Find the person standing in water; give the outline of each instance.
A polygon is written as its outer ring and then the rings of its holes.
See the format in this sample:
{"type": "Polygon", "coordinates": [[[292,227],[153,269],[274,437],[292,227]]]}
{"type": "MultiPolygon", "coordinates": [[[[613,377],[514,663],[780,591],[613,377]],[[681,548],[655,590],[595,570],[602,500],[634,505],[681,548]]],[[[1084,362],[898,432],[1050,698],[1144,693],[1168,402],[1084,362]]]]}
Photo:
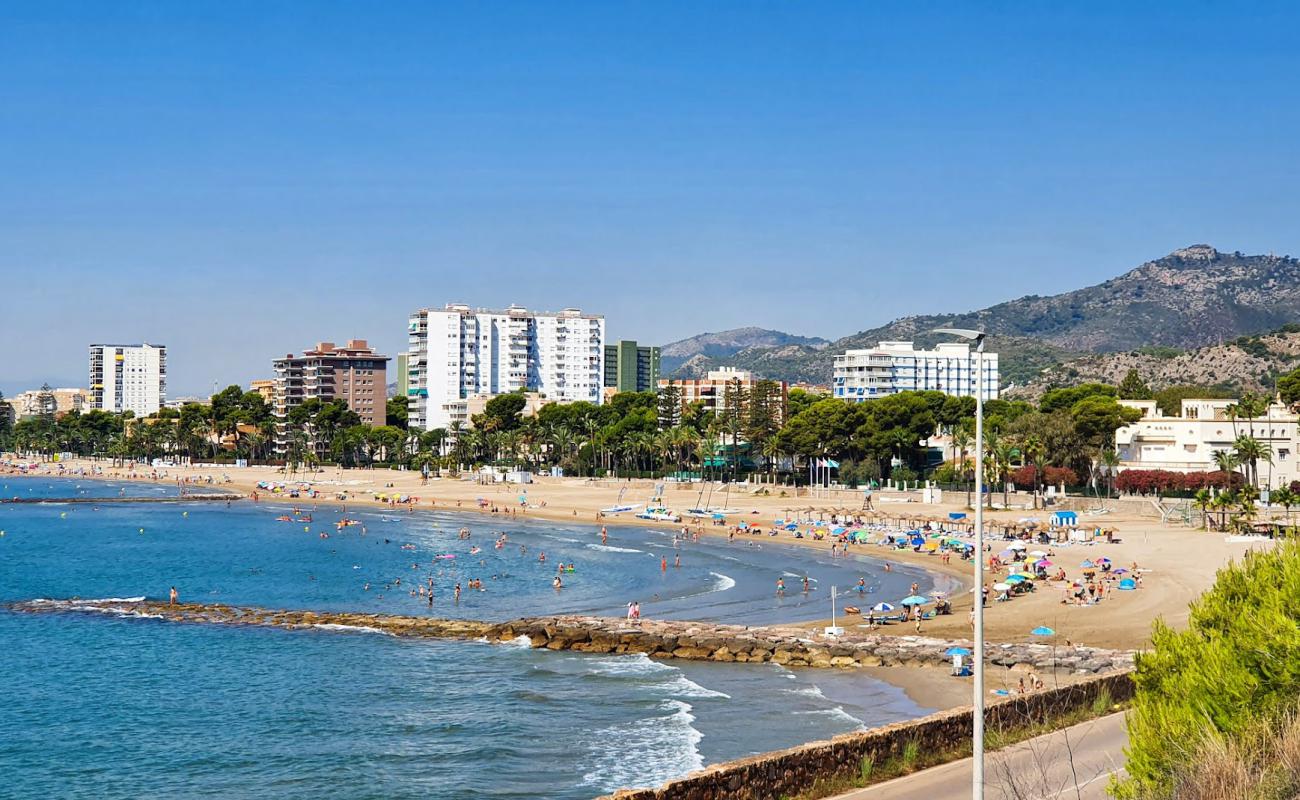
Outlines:
{"type": "Polygon", "coordinates": [[[458,604],[461,594],[461,587],[460,583],[457,583],[454,588],[454,601],[458,604]]]}
{"type": "Polygon", "coordinates": [[[667,568],[667,564],[666,555],[661,558],[661,572],[666,572],[667,568]]]}
{"type": "Polygon", "coordinates": [[[785,591],[785,586],[783,577],[779,577],[776,583],[776,590],[778,595],[783,595],[785,591]]]}
{"type": "Polygon", "coordinates": [[[175,606],[178,602],[178,592],[175,586],[171,586],[169,593],[169,604],[175,606]]]}
{"type": "Polygon", "coordinates": [[[674,568],[681,568],[681,559],[680,554],[675,555],[674,568]]]}
{"type": "Polygon", "coordinates": [[[606,544],[608,537],[606,526],[602,526],[600,532],[601,540],[602,544],[606,544]]]}

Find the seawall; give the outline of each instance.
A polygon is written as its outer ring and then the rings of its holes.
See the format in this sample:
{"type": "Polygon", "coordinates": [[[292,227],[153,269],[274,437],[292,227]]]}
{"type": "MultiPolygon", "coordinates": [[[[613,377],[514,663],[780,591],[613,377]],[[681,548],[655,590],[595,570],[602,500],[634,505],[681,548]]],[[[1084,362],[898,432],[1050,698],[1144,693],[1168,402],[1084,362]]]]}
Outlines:
{"type": "MultiPolygon", "coordinates": [[[[526,637],[534,648],[607,654],[642,653],[651,657],[828,668],[851,668],[871,666],[950,666],[949,648],[971,643],[914,636],[888,636],[855,632],[831,639],[800,628],[752,627],[683,621],[644,620],[635,626],[620,618],[577,616],[538,617],[496,622],[418,616],[302,610],[280,610],[213,604],[171,604],[157,600],[72,600],[38,600],[9,603],[6,608],[19,613],[96,613],[195,624],[252,625],[298,629],[337,626],[374,629],[394,636],[508,641],[526,637]]],[[[1056,647],[1039,643],[988,644],[986,656],[991,665],[1014,669],[1093,674],[1132,667],[1132,653],[1083,647],[1056,647]]]]}
{"type": "MultiPolygon", "coordinates": [[[[622,790],[599,800],[758,800],[797,795],[821,781],[858,776],[864,759],[870,759],[878,766],[892,759],[899,759],[911,742],[923,753],[950,752],[971,740],[973,725],[973,710],[968,706],[904,722],[715,765],[652,789],[622,790]]],[[[1051,722],[1080,709],[1091,708],[1098,697],[1106,697],[1115,704],[1132,698],[1134,685],[1129,670],[1096,676],[1068,686],[1018,696],[990,704],[984,712],[988,731],[1008,731],[1051,722]]]]}

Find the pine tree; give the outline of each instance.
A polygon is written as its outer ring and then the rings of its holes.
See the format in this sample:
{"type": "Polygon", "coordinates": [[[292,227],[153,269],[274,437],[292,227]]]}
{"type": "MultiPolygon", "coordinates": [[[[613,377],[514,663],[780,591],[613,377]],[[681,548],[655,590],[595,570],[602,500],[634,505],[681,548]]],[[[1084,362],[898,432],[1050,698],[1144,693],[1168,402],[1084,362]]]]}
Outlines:
{"type": "Polygon", "coordinates": [[[1153,395],[1149,387],[1141,378],[1136,369],[1130,369],[1121,382],[1118,388],[1118,394],[1121,399],[1140,400],[1147,400],[1152,399],[1153,395]]]}

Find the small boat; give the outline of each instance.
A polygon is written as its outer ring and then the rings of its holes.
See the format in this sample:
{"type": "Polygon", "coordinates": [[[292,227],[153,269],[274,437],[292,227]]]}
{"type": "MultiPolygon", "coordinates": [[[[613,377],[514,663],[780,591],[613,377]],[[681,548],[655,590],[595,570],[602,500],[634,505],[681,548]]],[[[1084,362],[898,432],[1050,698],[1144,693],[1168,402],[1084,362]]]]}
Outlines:
{"type": "Polygon", "coordinates": [[[289,522],[294,521],[291,516],[283,515],[277,517],[275,521],[289,522]]]}
{"type": "Polygon", "coordinates": [[[654,521],[666,521],[676,523],[681,521],[681,516],[664,507],[651,507],[642,512],[636,514],[636,518],[654,521]]]}

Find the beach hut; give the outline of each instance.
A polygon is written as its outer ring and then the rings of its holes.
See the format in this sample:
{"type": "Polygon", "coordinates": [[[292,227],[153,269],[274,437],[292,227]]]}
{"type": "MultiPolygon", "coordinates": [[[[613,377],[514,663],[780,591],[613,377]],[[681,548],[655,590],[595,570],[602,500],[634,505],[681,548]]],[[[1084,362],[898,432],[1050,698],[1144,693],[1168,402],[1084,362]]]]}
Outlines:
{"type": "Polygon", "coordinates": [[[1051,525],[1058,527],[1067,527],[1077,525],[1078,521],[1078,517],[1077,512],[1069,511],[1055,511],[1051,518],[1051,525]]]}

